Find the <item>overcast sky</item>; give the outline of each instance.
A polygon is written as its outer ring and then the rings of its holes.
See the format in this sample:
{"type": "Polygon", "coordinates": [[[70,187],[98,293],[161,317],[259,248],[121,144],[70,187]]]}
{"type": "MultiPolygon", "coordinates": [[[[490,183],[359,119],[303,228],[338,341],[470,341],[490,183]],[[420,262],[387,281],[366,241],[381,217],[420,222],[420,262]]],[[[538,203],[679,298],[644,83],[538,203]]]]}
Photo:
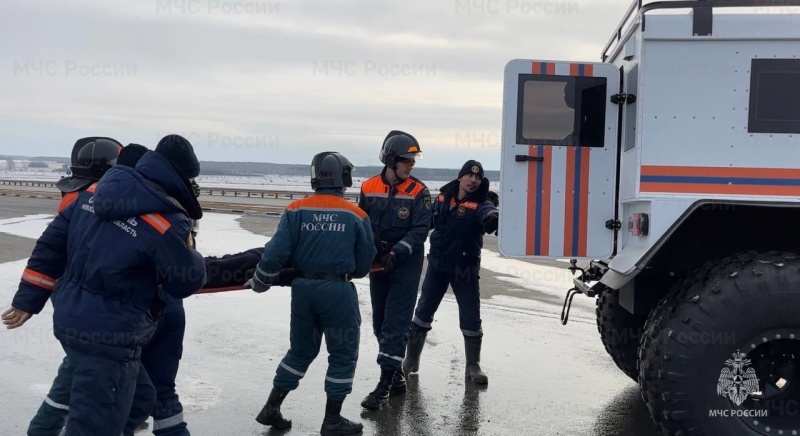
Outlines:
{"type": "Polygon", "coordinates": [[[104,135],[152,147],[166,133],[179,133],[190,139],[200,160],[307,163],[315,153],[327,150],[341,151],[357,165],[379,165],[377,154],[385,136],[392,128],[408,131],[419,139],[424,155],[418,166],[455,168],[471,157],[482,161],[487,169],[499,169],[503,70],[508,59],[521,58],[599,61],[600,52],[629,4],[629,0],[316,0],[267,1],[123,0],[1,0],[0,5],[0,93],[0,154],[68,156],[75,139],[85,136],[104,135]]]}

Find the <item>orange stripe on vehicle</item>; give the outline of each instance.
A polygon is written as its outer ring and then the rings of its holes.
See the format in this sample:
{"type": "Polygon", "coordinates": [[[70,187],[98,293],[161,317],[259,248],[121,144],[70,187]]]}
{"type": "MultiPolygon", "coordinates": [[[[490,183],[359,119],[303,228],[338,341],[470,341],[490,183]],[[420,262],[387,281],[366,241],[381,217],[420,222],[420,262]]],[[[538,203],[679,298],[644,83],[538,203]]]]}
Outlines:
{"type": "Polygon", "coordinates": [[[55,290],[57,280],[50,277],[44,274],[35,271],[29,268],[25,268],[22,276],[22,280],[26,282],[50,291],[55,290]]]}
{"type": "Polygon", "coordinates": [[[641,170],[641,175],[664,176],[681,176],[714,177],[734,177],[765,178],[769,179],[780,178],[800,179],[800,169],[790,168],[766,168],[744,167],[717,167],[685,166],[664,166],[642,165],[641,170]]]}
{"type": "Polygon", "coordinates": [[[555,75],[555,63],[541,62],[532,62],[531,70],[532,74],[538,74],[555,75]]]}
{"type": "Polygon", "coordinates": [[[570,64],[570,73],[569,71],[570,76],[578,76],[578,72],[579,68],[578,64],[570,64]]]}
{"type": "Polygon", "coordinates": [[[566,154],[565,179],[565,203],[564,226],[564,238],[563,251],[566,256],[572,254],[574,224],[575,222],[574,209],[575,191],[576,187],[574,182],[575,178],[576,149],[573,147],[566,147],[566,154]]]}
{"type": "Polygon", "coordinates": [[[640,192],[657,193],[674,193],[697,194],[720,194],[743,195],[784,196],[800,196],[800,186],[784,186],[738,185],[710,184],[675,183],[642,182],[640,188],[640,192]]]}
{"type": "Polygon", "coordinates": [[[588,244],[588,216],[589,194],[590,160],[590,154],[591,148],[586,147],[581,149],[580,178],[580,197],[579,201],[580,207],[579,218],[579,238],[578,243],[579,249],[578,256],[583,257],[587,256],[588,244]]]}
{"type": "MultiPolygon", "coordinates": [[[[537,180],[538,165],[530,162],[527,166],[527,195],[526,205],[527,205],[525,238],[526,242],[526,255],[530,255],[534,254],[537,242],[536,237],[536,224],[537,220],[536,211],[537,201],[536,203],[538,189],[537,180]]],[[[538,156],[538,150],[536,146],[529,146],[528,151],[528,156],[538,156]]]]}
{"type": "Polygon", "coordinates": [[[167,230],[172,226],[164,217],[159,214],[146,214],[146,215],[139,216],[146,222],[162,234],[165,234],[167,230]]]}
{"type": "Polygon", "coordinates": [[[542,186],[541,225],[541,241],[539,246],[541,255],[548,256],[550,245],[550,223],[551,201],[551,185],[552,163],[553,150],[551,146],[544,146],[544,160],[541,164],[542,168],[542,186]]]}

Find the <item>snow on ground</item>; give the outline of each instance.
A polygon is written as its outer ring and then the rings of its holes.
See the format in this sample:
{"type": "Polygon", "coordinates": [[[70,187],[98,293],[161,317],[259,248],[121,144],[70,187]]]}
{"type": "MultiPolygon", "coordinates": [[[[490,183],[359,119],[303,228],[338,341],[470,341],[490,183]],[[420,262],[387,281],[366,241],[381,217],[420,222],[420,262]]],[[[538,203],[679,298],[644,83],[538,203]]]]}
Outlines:
{"type": "Polygon", "coordinates": [[[16,218],[4,219],[0,220],[0,233],[6,233],[32,239],[37,239],[43,232],[54,216],[50,214],[41,214],[37,215],[32,215],[16,218]]]}

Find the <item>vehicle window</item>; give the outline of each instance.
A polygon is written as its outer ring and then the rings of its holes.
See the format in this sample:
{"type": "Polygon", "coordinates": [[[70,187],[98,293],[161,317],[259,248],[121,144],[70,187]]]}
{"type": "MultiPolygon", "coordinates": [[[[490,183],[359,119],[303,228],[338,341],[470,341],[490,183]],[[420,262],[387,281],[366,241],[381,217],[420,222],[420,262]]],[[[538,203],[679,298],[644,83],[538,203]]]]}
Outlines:
{"type": "Polygon", "coordinates": [[[522,144],[541,145],[603,147],[605,128],[606,91],[607,87],[606,79],[601,77],[579,77],[552,75],[521,75],[519,86],[517,122],[517,143],[522,144]]]}
{"type": "Polygon", "coordinates": [[[751,78],[748,123],[748,132],[755,133],[800,133],[800,107],[797,103],[800,99],[800,59],[752,59],[751,64],[751,78]]]}

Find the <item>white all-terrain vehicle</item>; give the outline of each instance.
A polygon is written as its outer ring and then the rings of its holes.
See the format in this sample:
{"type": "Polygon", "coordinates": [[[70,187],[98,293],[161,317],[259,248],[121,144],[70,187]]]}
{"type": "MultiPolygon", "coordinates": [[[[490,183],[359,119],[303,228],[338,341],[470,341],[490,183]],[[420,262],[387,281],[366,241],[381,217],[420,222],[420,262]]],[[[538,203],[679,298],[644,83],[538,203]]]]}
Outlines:
{"type": "Polygon", "coordinates": [[[644,400],[661,432],[670,435],[800,435],[800,76],[800,3],[796,0],[735,0],[671,1],[643,4],[638,0],[631,5],[602,54],[601,62],[573,62],[542,60],[512,60],[505,66],[502,139],[500,252],[507,257],[572,259],[575,287],[568,291],[561,322],[566,323],[572,297],[578,292],[597,299],[597,323],[605,347],[619,368],[640,384],[644,400]]]}

